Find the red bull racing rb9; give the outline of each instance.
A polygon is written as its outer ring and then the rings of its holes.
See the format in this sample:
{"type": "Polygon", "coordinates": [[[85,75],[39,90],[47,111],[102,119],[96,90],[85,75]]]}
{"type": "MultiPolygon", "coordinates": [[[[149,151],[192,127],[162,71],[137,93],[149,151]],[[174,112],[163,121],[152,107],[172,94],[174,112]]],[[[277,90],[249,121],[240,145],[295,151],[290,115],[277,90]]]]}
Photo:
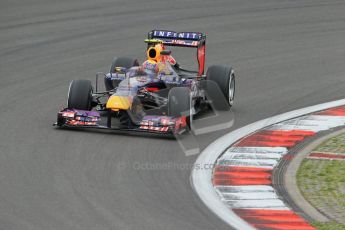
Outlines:
{"type": "Polygon", "coordinates": [[[234,101],[235,87],[235,75],[233,70],[230,66],[216,65],[210,66],[204,75],[205,61],[206,35],[198,32],[178,32],[163,30],[153,30],[148,33],[148,37],[145,41],[147,45],[147,59],[141,65],[136,58],[120,57],[114,59],[108,74],[97,74],[95,88],[89,80],[73,80],[69,85],[67,107],[58,112],[56,126],[60,127],[105,129],[121,131],[131,131],[174,135],[182,133],[192,127],[192,123],[202,111],[208,110],[212,111],[229,110],[234,101]],[[175,60],[171,52],[167,47],[176,46],[196,49],[198,70],[188,70],[181,67],[180,63],[175,60]],[[98,86],[100,80],[104,80],[104,90],[100,91],[98,86]]]}

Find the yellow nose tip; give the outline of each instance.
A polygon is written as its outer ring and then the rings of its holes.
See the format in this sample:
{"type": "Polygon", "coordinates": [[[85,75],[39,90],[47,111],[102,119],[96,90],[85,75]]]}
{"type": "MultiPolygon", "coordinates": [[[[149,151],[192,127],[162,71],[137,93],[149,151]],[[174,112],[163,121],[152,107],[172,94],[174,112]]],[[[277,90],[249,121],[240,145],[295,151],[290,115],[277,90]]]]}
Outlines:
{"type": "Polygon", "coordinates": [[[131,101],[129,97],[120,96],[112,95],[108,100],[106,104],[106,108],[108,109],[117,110],[115,111],[122,110],[127,110],[129,109],[131,105],[131,101]]]}

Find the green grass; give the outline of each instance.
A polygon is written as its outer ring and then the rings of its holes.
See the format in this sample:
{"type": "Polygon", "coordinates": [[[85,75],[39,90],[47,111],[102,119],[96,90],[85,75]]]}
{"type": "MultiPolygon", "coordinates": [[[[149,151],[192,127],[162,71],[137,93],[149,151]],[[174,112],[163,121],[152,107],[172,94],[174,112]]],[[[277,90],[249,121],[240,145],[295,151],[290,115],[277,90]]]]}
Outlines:
{"type": "Polygon", "coordinates": [[[335,222],[322,223],[320,222],[312,222],[311,224],[315,227],[320,230],[344,230],[345,228],[345,224],[339,224],[335,222]]]}
{"type": "MultiPolygon", "coordinates": [[[[335,221],[323,223],[319,222],[312,222],[311,224],[318,229],[325,230],[345,230],[345,160],[331,160],[309,159],[304,159],[297,172],[297,181],[300,191],[308,202],[318,209],[332,217],[335,221]]],[[[340,154],[345,154],[345,133],[344,133],[326,141],[316,148],[314,151],[335,153],[340,154]]]]}
{"type": "MultiPolygon", "coordinates": [[[[333,160],[327,160],[305,159],[302,163],[297,173],[297,181],[299,186],[303,193],[307,198],[311,195],[322,196],[332,198],[336,197],[339,203],[345,206],[345,193],[341,192],[341,187],[345,188],[345,161],[333,160]],[[310,189],[305,189],[307,185],[310,189]],[[337,194],[330,194],[334,192],[337,194]],[[307,190],[313,190],[308,192],[307,190]]],[[[344,217],[345,219],[345,212],[344,217]]]]}
{"type": "MultiPolygon", "coordinates": [[[[330,210],[330,214],[335,211],[339,218],[345,220],[345,161],[333,160],[304,159],[297,173],[297,183],[304,197],[316,208],[320,209],[330,210]]],[[[315,222],[313,225],[319,229],[345,229],[345,223],[341,224],[336,222],[323,223],[315,222]]]]}
{"type": "Polygon", "coordinates": [[[329,152],[341,154],[345,154],[345,133],[340,135],[339,135],[328,140],[323,143],[314,150],[315,151],[325,152],[329,152]]]}

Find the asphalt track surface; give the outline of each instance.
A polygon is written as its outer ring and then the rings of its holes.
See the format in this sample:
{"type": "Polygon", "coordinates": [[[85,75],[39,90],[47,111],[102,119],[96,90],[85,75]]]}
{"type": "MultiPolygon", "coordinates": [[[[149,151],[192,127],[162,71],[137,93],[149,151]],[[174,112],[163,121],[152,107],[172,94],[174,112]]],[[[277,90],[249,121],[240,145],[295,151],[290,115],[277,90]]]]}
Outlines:
{"type": "MultiPolygon", "coordinates": [[[[173,140],[54,129],[51,125],[55,120],[57,110],[65,103],[68,86],[71,80],[80,78],[93,79],[96,72],[107,72],[113,56],[125,55],[138,57],[143,60],[145,47],[143,40],[147,32],[155,27],[180,31],[196,30],[208,32],[207,51],[207,64],[232,64],[238,76],[236,101],[233,110],[235,117],[233,129],[266,117],[299,108],[344,97],[345,91],[345,2],[341,0],[261,0],[170,1],[154,0],[143,1],[69,0],[56,1],[50,0],[0,0],[0,11],[0,229],[43,229],[149,229],[190,229],[230,229],[207,209],[193,192],[190,183],[190,169],[183,168],[185,164],[192,165],[197,156],[185,156],[179,145],[173,140]],[[182,166],[153,170],[137,169],[145,163],[155,164],[169,163],[182,166]]],[[[201,149],[230,129],[196,137],[201,149]]],[[[185,64],[191,64],[192,60],[186,59],[185,64]]]]}

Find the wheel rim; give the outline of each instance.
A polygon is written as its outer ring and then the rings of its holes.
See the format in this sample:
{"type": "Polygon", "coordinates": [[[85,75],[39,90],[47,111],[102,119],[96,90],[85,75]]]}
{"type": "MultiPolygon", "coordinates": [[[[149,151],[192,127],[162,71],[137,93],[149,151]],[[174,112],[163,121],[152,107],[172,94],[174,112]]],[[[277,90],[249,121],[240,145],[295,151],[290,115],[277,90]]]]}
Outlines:
{"type": "Polygon", "coordinates": [[[231,104],[232,106],[234,98],[235,86],[234,75],[232,74],[230,75],[229,86],[229,93],[228,98],[230,106],[231,104]]]}
{"type": "Polygon", "coordinates": [[[69,85],[68,93],[67,102],[67,108],[70,108],[69,101],[70,96],[70,92],[73,81],[71,81],[69,85]]]}

